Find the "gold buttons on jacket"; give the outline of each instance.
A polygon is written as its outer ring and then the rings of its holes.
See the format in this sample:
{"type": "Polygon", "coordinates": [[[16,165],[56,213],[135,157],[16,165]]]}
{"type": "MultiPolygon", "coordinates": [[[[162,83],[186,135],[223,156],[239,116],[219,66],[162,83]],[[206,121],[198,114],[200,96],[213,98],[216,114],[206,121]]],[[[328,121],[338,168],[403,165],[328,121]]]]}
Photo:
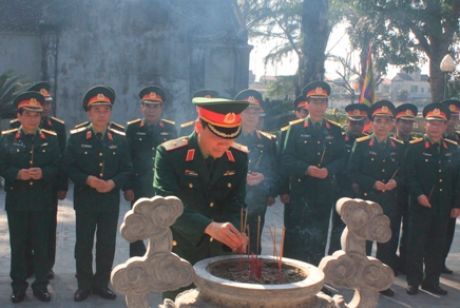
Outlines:
{"type": "Polygon", "coordinates": [[[209,207],[212,208],[214,207],[214,202],[210,202],[209,207]]]}
{"type": "Polygon", "coordinates": [[[189,188],[193,188],[193,183],[190,183],[188,184],[189,188]]]}
{"type": "Polygon", "coordinates": [[[101,152],[100,151],[99,156],[103,156],[103,153],[101,152]]]}
{"type": "Polygon", "coordinates": [[[228,189],[229,188],[233,187],[232,186],[232,185],[229,181],[227,184],[228,189]]]}

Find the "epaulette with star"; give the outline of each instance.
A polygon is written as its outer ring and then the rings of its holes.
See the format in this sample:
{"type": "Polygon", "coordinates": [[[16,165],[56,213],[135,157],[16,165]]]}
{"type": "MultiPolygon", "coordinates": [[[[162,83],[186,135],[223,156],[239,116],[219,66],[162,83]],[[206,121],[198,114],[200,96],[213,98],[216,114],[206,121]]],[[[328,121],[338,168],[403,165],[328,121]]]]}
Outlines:
{"type": "Polygon", "coordinates": [[[289,129],[289,125],[287,125],[283,127],[279,130],[282,132],[284,132],[288,130],[289,129]]]}
{"type": "Polygon", "coordinates": [[[403,144],[405,143],[401,140],[397,138],[392,136],[393,137],[390,137],[391,140],[399,144],[403,144]]]}
{"type": "Polygon", "coordinates": [[[248,152],[249,154],[249,150],[248,147],[239,143],[235,142],[234,141],[231,147],[242,152],[247,154],[248,152]]]}
{"type": "Polygon", "coordinates": [[[163,120],[163,122],[171,125],[175,125],[175,121],[170,120],[166,119],[161,119],[162,122],[163,120]]]}
{"type": "Polygon", "coordinates": [[[74,129],[78,129],[84,127],[85,127],[91,123],[89,121],[85,121],[83,122],[82,122],[78,124],[77,123],[74,127],[74,129]]]}
{"type": "Polygon", "coordinates": [[[185,122],[181,124],[180,123],[180,128],[184,128],[189,126],[193,124],[195,121],[196,120],[193,120],[185,122]]]}
{"type": "Polygon", "coordinates": [[[142,119],[138,118],[137,119],[131,120],[127,122],[127,126],[134,125],[132,124],[137,124],[142,122],[142,119]]]}
{"type": "Polygon", "coordinates": [[[57,136],[57,133],[53,131],[45,129],[40,129],[40,133],[41,132],[45,133],[49,135],[57,136]]]}
{"type": "Polygon", "coordinates": [[[293,120],[289,122],[289,125],[293,125],[297,124],[302,123],[306,120],[304,119],[295,119],[297,120],[293,120]]]}
{"type": "Polygon", "coordinates": [[[455,141],[447,138],[442,139],[445,141],[446,141],[446,142],[456,146],[460,145],[458,143],[458,142],[455,141]]]}
{"type": "Polygon", "coordinates": [[[125,132],[119,130],[111,127],[110,126],[108,130],[111,132],[119,135],[124,136],[126,135],[125,132]]]}
{"type": "Polygon", "coordinates": [[[10,126],[11,125],[13,125],[19,122],[20,121],[16,118],[9,121],[10,126]]]}
{"type": "Polygon", "coordinates": [[[166,151],[170,151],[181,148],[187,145],[188,145],[189,139],[188,141],[188,137],[182,137],[180,138],[179,138],[167,141],[163,143],[162,144],[166,151]]]}
{"type": "Polygon", "coordinates": [[[421,137],[420,138],[416,138],[410,141],[409,143],[412,144],[416,144],[421,142],[425,139],[421,137]]]}
{"type": "Polygon", "coordinates": [[[85,131],[88,127],[86,126],[80,126],[82,127],[75,128],[71,130],[70,129],[70,134],[74,134],[85,131]]]}
{"type": "Polygon", "coordinates": [[[65,124],[64,120],[58,118],[53,116],[49,117],[56,122],[57,122],[63,125],[65,124]]]}
{"type": "Polygon", "coordinates": [[[15,128],[11,129],[5,130],[1,132],[1,135],[6,135],[8,134],[17,132],[19,129],[20,128],[15,128]]]}
{"type": "Polygon", "coordinates": [[[276,136],[272,134],[259,130],[257,132],[264,137],[270,140],[275,140],[276,138],[276,136]]]}
{"type": "Polygon", "coordinates": [[[367,136],[363,136],[361,137],[356,139],[355,141],[359,143],[360,142],[361,142],[371,139],[371,136],[369,135],[365,135],[367,136]]]}
{"type": "Polygon", "coordinates": [[[109,124],[110,127],[118,130],[124,131],[125,129],[126,128],[122,125],[116,122],[111,121],[109,124]]]}

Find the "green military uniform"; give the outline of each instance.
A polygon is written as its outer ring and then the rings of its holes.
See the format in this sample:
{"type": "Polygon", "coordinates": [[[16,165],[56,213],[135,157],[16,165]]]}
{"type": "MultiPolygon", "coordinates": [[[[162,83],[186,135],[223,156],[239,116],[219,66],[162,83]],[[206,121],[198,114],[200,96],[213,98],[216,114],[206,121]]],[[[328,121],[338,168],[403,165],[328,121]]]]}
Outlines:
{"type": "Polygon", "coordinates": [[[305,120],[299,120],[291,124],[288,131],[282,159],[282,165],[290,175],[291,202],[285,209],[285,220],[286,234],[284,252],[287,257],[303,260],[317,265],[325,253],[330,212],[337,198],[337,188],[334,175],[343,167],[342,159],[345,153],[345,147],[340,127],[336,124],[328,120],[323,120],[318,127],[313,127],[311,120],[308,116],[305,120]],[[305,175],[306,170],[311,165],[328,168],[328,175],[327,179],[318,179],[305,175]]]}
{"type": "MultiPolygon", "coordinates": [[[[75,251],[78,285],[79,290],[88,290],[92,288],[103,289],[107,288],[114,259],[117,224],[118,220],[120,196],[120,189],[125,186],[132,168],[131,161],[127,144],[125,134],[109,127],[104,134],[98,136],[91,125],[71,131],[64,159],[69,177],[74,183],[74,206],[76,214],[76,240],[75,251]],[[88,176],[94,176],[104,180],[113,180],[116,188],[106,193],[101,193],[86,184],[88,176]],[[95,232],[96,234],[96,271],[93,275],[92,262],[92,254],[95,232]]],[[[102,99],[107,96],[113,104],[114,97],[102,87],[94,87],[87,92],[84,99],[85,109],[88,102],[94,97],[102,99]]]]}
{"type": "MultiPolygon", "coordinates": [[[[354,183],[345,167],[337,173],[338,195],[340,197],[348,197],[353,198],[358,197],[359,192],[357,183],[354,183]]],[[[329,254],[333,254],[336,250],[341,250],[341,236],[345,226],[341,218],[334,207],[332,209],[332,226],[329,250],[329,254]]],[[[364,104],[357,104],[350,104],[345,107],[345,111],[350,125],[353,123],[360,123],[364,126],[364,122],[367,118],[368,106],[364,104]]],[[[354,143],[356,139],[365,136],[365,134],[361,132],[353,132],[349,129],[341,133],[344,140],[346,152],[343,158],[344,167],[348,162],[354,143]]]]}
{"type": "MultiPolygon", "coordinates": [[[[198,144],[198,136],[195,131],[191,136],[172,140],[164,143],[158,148],[155,160],[154,183],[154,189],[157,196],[177,196],[184,203],[184,211],[172,227],[173,237],[177,244],[172,250],[193,264],[198,261],[208,257],[231,253],[230,249],[218,241],[214,241],[203,232],[211,222],[231,222],[236,228],[240,228],[240,217],[241,211],[245,206],[244,202],[248,161],[247,150],[245,146],[235,143],[220,157],[216,158],[211,157],[205,158],[198,144]]],[[[193,101],[199,112],[200,121],[215,135],[224,139],[235,139],[241,131],[239,115],[248,104],[247,102],[221,99],[200,98],[193,101]],[[219,126],[224,124],[224,120],[226,127],[219,126]]]]}
{"type": "MultiPolygon", "coordinates": [[[[152,124],[148,124],[146,120],[140,119],[136,119],[127,123],[126,137],[133,164],[133,172],[131,178],[125,189],[132,189],[134,192],[134,201],[142,197],[150,198],[154,196],[153,183],[153,167],[155,158],[156,148],[162,143],[168,140],[175,139],[177,135],[174,122],[166,119],[161,119],[156,123],[152,124]]],[[[143,104],[150,104],[150,102],[163,103],[164,97],[162,89],[157,87],[147,87],[141,91],[139,95],[143,104]],[[150,92],[157,95],[152,95],[152,100],[149,99],[150,92]]],[[[144,255],[146,250],[143,241],[137,241],[130,244],[130,256],[140,256],[144,255]]]]}
{"type": "MultiPolygon", "coordinates": [[[[277,185],[278,189],[277,193],[281,196],[284,195],[289,195],[290,192],[289,187],[289,176],[284,168],[281,167],[279,163],[278,177],[278,181],[277,185]]],[[[276,140],[278,161],[281,161],[282,153],[284,147],[286,136],[289,126],[289,124],[280,129],[277,133],[276,140]]],[[[299,110],[303,109],[307,113],[308,111],[305,106],[306,104],[306,98],[303,96],[298,96],[294,101],[294,109],[299,110]]],[[[294,119],[288,122],[295,121],[294,119]]],[[[288,206],[288,203],[283,205],[288,206]]]]}
{"type": "Polygon", "coordinates": [[[241,210],[244,206],[247,168],[247,148],[241,145],[235,144],[219,159],[204,159],[197,142],[197,136],[194,132],[190,137],[184,137],[166,142],[157,149],[154,179],[154,188],[156,195],[165,196],[177,196],[184,203],[184,212],[172,227],[173,237],[177,244],[173,249],[173,251],[193,264],[198,261],[208,257],[231,253],[230,249],[218,241],[213,241],[204,232],[205,228],[213,221],[220,222],[230,221],[236,228],[239,228],[241,210]]]}
{"type": "MultiPolygon", "coordinates": [[[[0,143],[0,175],[5,178],[5,184],[6,198],[5,203],[8,221],[8,226],[10,234],[11,256],[11,274],[13,293],[24,293],[27,287],[27,266],[26,253],[29,241],[34,252],[33,259],[35,280],[32,286],[35,292],[45,292],[48,282],[47,276],[49,269],[48,263],[49,229],[50,212],[52,212],[55,198],[55,184],[58,171],[59,151],[58,141],[55,133],[40,128],[35,134],[25,134],[21,127],[2,132],[2,137],[0,143]],[[22,169],[27,169],[34,167],[41,168],[43,177],[38,180],[17,180],[18,172],[22,169]]],[[[39,93],[27,92],[19,96],[16,100],[23,101],[28,99],[45,100],[39,93]]],[[[17,302],[22,300],[15,301],[12,296],[12,301],[17,302]]]]}
{"type": "MultiPolygon", "coordinates": [[[[244,120],[242,123],[243,132],[236,140],[249,148],[248,174],[261,173],[264,177],[263,181],[257,185],[251,186],[247,184],[245,202],[247,206],[248,216],[249,240],[249,249],[250,253],[260,254],[261,250],[261,236],[265,220],[266,209],[270,198],[274,199],[277,194],[277,174],[276,145],[276,136],[270,134],[259,130],[254,130],[250,132],[244,130],[248,127],[256,128],[244,120]]],[[[246,89],[238,93],[235,97],[236,100],[245,100],[249,102],[249,106],[244,113],[248,112],[252,112],[251,117],[257,117],[254,121],[260,120],[264,115],[266,106],[261,93],[251,89],[246,89]]],[[[246,121],[250,121],[253,119],[246,115],[246,121]]]]}
{"type": "MultiPolygon", "coordinates": [[[[403,272],[405,272],[406,257],[407,245],[408,223],[409,194],[409,188],[406,182],[403,181],[397,185],[397,200],[401,218],[401,225],[400,232],[401,236],[399,242],[399,252],[398,269],[403,272]]],[[[415,105],[408,103],[399,105],[396,109],[396,121],[414,121],[418,113],[418,109],[415,105]]],[[[411,135],[409,136],[394,136],[403,142],[403,148],[402,153],[406,154],[410,141],[417,137],[411,135]]]]}
{"type": "MultiPolygon", "coordinates": [[[[444,138],[437,143],[433,143],[428,136],[411,141],[407,152],[406,167],[407,182],[410,190],[411,202],[409,208],[409,223],[406,271],[410,294],[414,294],[421,283],[424,289],[432,289],[435,293],[443,295],[447,293],[439,287],[439,278],[444,258],[444,249],[446,240],[447,226],[452,208],[460,208],[460,184],[458,180],[459,172],[457,144],[453,141],[444,138]],[[431,208],[424,207],[417,201],[422,194],[426,196],[431,204],[431,208]]],[[[433,103],[426,106],[423,111],[424,117],[428,120],[436,120],[447,121],[450,116],[449,110],[441,104],[433,103]]]]}
{"type": "MultiPolygon", "coordinates": [[[[58,204],[57,191],[68,191],[68,180],[60,164],[58,175],[58,180],[56,180],[54,209],[51,213],[50,225],[51,224],[50,230],[49,255],[50,270],[52,270],[55,262],[56,250],[56,240],[57,218],[57,210],[58,204]]],[[[40,128],[51,131],[54,131],[57,135],[58,142],[61,155],[63,155],[66,144],[66,129],[64,121],[53,116],[42,116],[40,128]]],[[[45,98],[45,103],[52,103],[53,99],[50,94],[50,86],[48,82],[38,82],[31,87],[28,91],[40,92],[45,98]]],[[[30,275],[33,271],[33,261],[31,248],[27,253],[28,265],[29,269],[28,271],[30,275]]],[[[14,119],[9,122],[11,128],[19,128],[20,122],[16,119],[14,119]]]]}
{"type": "MultiPolygon", "coordinates": [[[[447,229],[447,236],[446,245],[444,251],[444,259],[443,272],[451,273],[453,272],[446,267],[446,260],[452,244],[455,233],[456,224],[457,218],[450,218],[447,229]]],[[[446,105],[449,109],[452,117],[456,116],[458,118],[460,115],[460,100],[456,99],[449,99],[442,102],[442,104],[446,105]]],[[[445,137],[456,142],[460,145],[460,131],[456,131],[449,134],[446,134],[445,137]]]]}
{"type": "MultiPolygon", "coordinates": [[[[120,132],[125,132],[125,127],[122,125],[116,122],[112,121],[110,121],[108,127],[111,129],[116,130],[120,132]]],[[[89,126],[92,123],[89,121],[85,121],[75,125],[73,129],[78,129],[80,128],[89,126]]]]}
{"type": "MultiPolygon", "coordinates": [[[[400,220],[400,213],[397,202],[397,189],[386,191],[379,191],[374,188],[374,184],[378,181],[386,183],[394,179],[398,185],[402,182],[401,164],[403,157],[403,142],[393,137],[387,137],[387,139],[381,142],[378,141],[376,136],[373,134],[360,138],[356,139],[349,161],[348,167],[352,180],[358,184],[362,199],[370,200],[379,203],[383,210],[383,213],[389,217],[392,236],[388,243],[377,243],[377,258],[394,269],[396,269],[396,253],[399,236],[400,220]]],[[[381,116],[394,118],[395,108],[391,102],[387,101],[380,101],[371,106],[369,118],[372,119],[376,116],[381,116]]]]}

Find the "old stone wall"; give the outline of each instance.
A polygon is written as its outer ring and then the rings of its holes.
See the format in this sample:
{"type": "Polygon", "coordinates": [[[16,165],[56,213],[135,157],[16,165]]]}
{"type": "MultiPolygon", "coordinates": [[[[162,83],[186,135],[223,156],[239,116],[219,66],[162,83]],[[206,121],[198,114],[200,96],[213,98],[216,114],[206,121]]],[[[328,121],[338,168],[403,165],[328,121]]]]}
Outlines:
{"type": "Polygon", "coordinates": [[[65,1],[50,1],[42,7],[43,13],[39,21],[39,32],[42,50],[36,50],[41,56],[41,78],[50,80],[55,85],[56,101],[56,114],[67,122],[69,126],[84,120],[86,116],[81,106],[81,99],[85,91],[93,84],[107,84],[115,89],[117,95],[112,119],[122,123],[139,115],[137,94],[142,87],[152,83],[159,84],[167,90],[169,106],[166,111],[166,117],[180,122],[195,117],[190,100],[191,93],[202,88],[214,88],[229,97],[248,85],[249,49],[245,29],[239,22],[234,0],[168,0],[71,0],[65,1]]]}

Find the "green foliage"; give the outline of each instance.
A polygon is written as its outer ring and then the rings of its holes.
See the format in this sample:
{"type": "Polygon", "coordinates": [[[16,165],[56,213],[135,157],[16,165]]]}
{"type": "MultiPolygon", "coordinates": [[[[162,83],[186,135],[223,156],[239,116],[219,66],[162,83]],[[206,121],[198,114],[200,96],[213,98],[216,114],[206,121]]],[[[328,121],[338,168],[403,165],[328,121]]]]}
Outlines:
{"type": "Polygon", "coordinates": [[[0,118],[11,118],[15,116],[15,108],[13,104],[14,97],[20,93],[26,90],[30,85],[30,83],[22,79],[22,77],[15,75],[11,71],[5,72],[7,73],[0,74],[0,118]]]}

